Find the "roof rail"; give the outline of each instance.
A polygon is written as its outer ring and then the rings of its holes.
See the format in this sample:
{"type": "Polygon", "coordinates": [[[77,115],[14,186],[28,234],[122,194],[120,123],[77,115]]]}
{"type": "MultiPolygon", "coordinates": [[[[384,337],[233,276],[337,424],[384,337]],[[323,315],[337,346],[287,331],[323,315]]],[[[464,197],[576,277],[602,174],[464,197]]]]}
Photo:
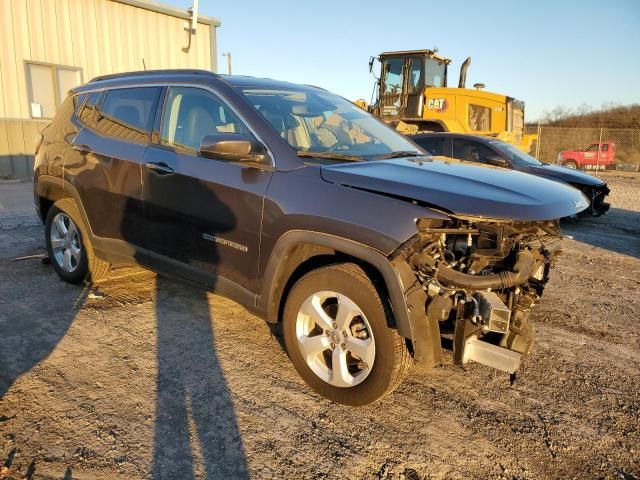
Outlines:
{"type": "Polygon", "coordinates": [[[207,75],[217,77],[219,76],[211,71],[196,69],[163,69],[159,70],[148,70],[127,72],[110,74],[103,75],[92,78],[88,83],[92,83],[102,81],[123,78],[166,75],[177,74],[192,74],[207,75]]]}

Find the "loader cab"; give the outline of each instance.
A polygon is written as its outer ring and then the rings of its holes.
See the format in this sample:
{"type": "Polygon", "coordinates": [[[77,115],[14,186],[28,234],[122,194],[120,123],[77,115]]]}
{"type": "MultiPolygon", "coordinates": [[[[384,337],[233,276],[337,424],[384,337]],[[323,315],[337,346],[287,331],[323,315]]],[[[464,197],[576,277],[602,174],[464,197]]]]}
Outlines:
{"type": "Polygon", "coordinates": [[[422,115],[424,97],[423,93],[426,87],[447,87],[447,67],[451,60],[438,56],[433,50],[419,50],[417,51],[389,52],[380,54],[378,58],[381,66],[381,71],[379,81],[379,113],[383,120],[390,121],[404,119],[420,119],[422,115]]]}

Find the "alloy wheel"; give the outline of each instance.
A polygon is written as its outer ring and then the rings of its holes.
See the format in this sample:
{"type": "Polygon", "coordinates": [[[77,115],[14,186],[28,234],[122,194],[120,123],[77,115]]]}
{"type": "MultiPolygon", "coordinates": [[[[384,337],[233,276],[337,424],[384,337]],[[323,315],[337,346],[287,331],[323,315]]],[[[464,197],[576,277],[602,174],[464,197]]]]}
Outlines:
{"type": "Polygon", "coordinates": [[[336,387],[352,387],[364,381],[371,372],[375,359],[375,342],[370,324],[359,306],[345,295],[331,291],[320,291],[309,296],[301,305],[296,320],[296,336],[301,353],[310,369],[322,380],[336,387]]]}
{"type": "Polygon", "coordinates": [[[76,225],[66,213],[58,213],[53,219],[51,226],[50,235],[51,248],[53,253],[54,258],[59,267],[66,272],[71,273],[77,269],[82,257],[82,246],[78,229],[76,225]]]}

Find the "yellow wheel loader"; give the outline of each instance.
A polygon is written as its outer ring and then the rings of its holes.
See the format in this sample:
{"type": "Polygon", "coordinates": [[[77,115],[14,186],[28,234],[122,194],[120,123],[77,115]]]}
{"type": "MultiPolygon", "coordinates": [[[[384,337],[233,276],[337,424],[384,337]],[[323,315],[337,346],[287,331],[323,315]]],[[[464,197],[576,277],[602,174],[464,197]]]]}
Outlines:
{"type": "Polygon", "coordinates": [[[524,102],[504,95],[486,91],[483,84],[475,84],[473,89],[466,89],[466,73],[472,59],[467,58],[461,67],[457,88],[447,86],[448,66],[452,61],[439,55],[436,49],[386,52],[370,59],[369,68],[372,74],[375,60],[380,62],[380,71],[372,97],[374,103],[368,107],[362,99],[354,103],[371,112],[404,133],[416,133],[421,131],[456,132],[491,136],[515,145],[528,153],[537,135],[524,135],[524,102]]]}

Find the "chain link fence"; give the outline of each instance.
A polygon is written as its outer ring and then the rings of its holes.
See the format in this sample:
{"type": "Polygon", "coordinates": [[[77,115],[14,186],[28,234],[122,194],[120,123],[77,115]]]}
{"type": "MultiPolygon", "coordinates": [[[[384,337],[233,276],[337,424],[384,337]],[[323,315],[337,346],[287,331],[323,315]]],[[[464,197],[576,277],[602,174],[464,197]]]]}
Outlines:
{"type": "Polygon", "coordinates": [[[596,128],[572,127],[553,127],[541,125],[528,125],[525,129],[525,133],[538,135],[537,141],[533,143],[530,154],[545,163],[569,162],[569,158],[574,158],[576,167],[587,169],[614,169],[640,172],[640,130],[636,129],[596,128]],[[599,150],[598,144],[602,145],[599,150]]]}

